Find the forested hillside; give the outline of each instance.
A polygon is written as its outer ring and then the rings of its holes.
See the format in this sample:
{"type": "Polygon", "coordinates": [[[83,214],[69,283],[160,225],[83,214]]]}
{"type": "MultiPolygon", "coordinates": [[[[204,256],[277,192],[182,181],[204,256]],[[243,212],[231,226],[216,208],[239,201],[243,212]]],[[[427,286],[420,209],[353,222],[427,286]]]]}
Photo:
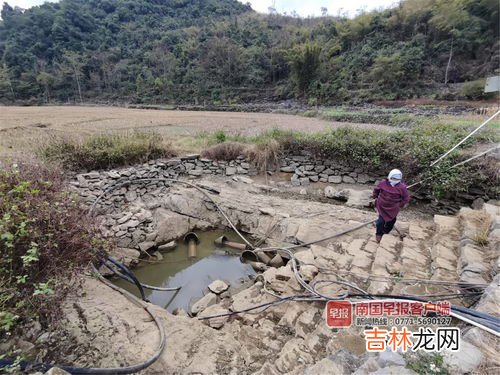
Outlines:
{"type": "MultiPolygon", "coordinates": [[[[24,11],[4,3],[0,23],[0,101],[5,103],[84,102],[111,101],[143,103],[232,103],[255,100],[274,100],[297,97],[312,104],[443,95],[441,89],[451,84],[482,79],[498,70],[500,63],[499,22],[499,0],[406,0],[393,9],[363,13],[352,19],[329,16],[307,19],[278,15],[261,15],[236,0],[63,0],[58,3],[50,3],[24,11]]],[[[467,85],[457,94],[473,98],[481,97],[481,81],[467,85]]]]}

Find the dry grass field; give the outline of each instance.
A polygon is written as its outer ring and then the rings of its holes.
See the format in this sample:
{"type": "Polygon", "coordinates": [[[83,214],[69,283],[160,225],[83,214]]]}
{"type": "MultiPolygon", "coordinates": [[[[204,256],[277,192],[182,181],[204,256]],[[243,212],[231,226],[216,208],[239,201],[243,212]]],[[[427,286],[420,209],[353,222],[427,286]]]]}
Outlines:
{"type": "Polygon", "coordinates": [[[42,107],[11,107],[0,107],[0,155],[10,155],[33,151],[54,137],[62,137],[79,138],[100,133],[111,132],[154,131],[167,137],[182,151],[196,151],[203,146],[203,135],[221,129],[228,134],[253,135],[275,128],[313,132],[344,126],[390,130],[389,126],[366,124],[349,124],[291,115],[260,113],[180,111],[131,109],[115,107],[46,106],[42,107]]]}

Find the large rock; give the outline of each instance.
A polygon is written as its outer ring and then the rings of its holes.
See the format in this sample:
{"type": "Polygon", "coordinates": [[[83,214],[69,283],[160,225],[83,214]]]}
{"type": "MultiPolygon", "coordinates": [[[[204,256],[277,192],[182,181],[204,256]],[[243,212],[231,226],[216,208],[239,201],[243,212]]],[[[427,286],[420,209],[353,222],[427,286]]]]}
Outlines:
{"type": "Polygon", "coordinates": [[[219,294],[220,294],[227,290],[229,287],[225,282],[220,280],[217,280],[208,285],[208,289],[212,292],[218,295],[219,294]]]}
{"type": "Polygon", "coordinates": [[[110,255],[121,263],[128,267],[138,264],[140,256],[140,252],[139,251],[135,249],[125,248],[117,248],[116,250],[112,251],[110,255]]]}
{"type": "Polygon", "coordinates": [[[189,175],[194,176],[200,176],[204,174],[204,171],[201,169],[193,169],[188,172],[189,175]]]}
{"type": "Polygon", "coordinates": [[[340,184],[342,182],[342,178],[343,177],[339,176],[330,175],[328,178],[328,182],[331,183],[340,184]]]}
{"type": "Polygon", "coordinates": [[[233,167],[227,167],[225,172],[226,176],[231,176],[236,174],[237,172],[237,168],[233,167]]]}
{"type": "Polygon", "coordinates": [[[306,186],[310,184],[310,182],[309,177],[304,177],[299,179],[300,181],[300,185],[302,186],[306,186]]]}
{"type": "Polygon", "coordinates": [[[139,249],[144,252],[147,252],[155,247],[155,242],[151,241],[149,242],[143,242],[138,245],[139,249]]]}
{"type": "Polygon", "coordinates": [[[304,311],[304,306],[298,303],[293,303],[288,306],[286,310],[284,315],[283,315],[278,323],[279,326],[284,326],[290,328],[294,328],[296,322],[298,318],[304,311]]]}
{"type": "Polygon", "coordinates": [[[342,179],[343,182],[346,183],[354,184],[356,182],[353,177],[349,176],[343,176],[342,179]]]}
{"type": "Polygon", "coordinates": [[[300,186],[301,183],[298,175],[296,174],[294,174],[291,179],[291,182],[292,186],[300,186]]]}
{"type": "Polygon", "coordinates": [[[191,312],[195,315],[204,310],[208,307],[215,304],[217,300],[217,296],[216,295],[212,293],[208,293],[203,297],[195,303],[193,304],[191,308],[191,312]]]}
{"type": "Polygon", "coordinates": [[[456,352],[446,351],[443,352],[443,362],[448,368],[453,373],[469,373],[476,369],[480,364],[483,358],[483,355],[479,349],[465,340],[461,340],[461,345],[460,350],[456,352]]]}
{"type": "Polygon", "coordinates": [[[349,197],[351,189],[337,189],[331,186],[326,186],[324,192],[325,197],[329,198],[343,201],[347,201],[349,197]]]}
{"type": "Polygon", "coordinates": [[[119,224],[123,224],[132,218],[133,214],[129,212],[127,213],[117,220],[118,225],[119,224]]]}
{"type": "Polygon", "coordinates": [[[372,191],[370,190],[339,189],[337,189],[331,186],[327,186],[324,191],[325,197],[333,199],[342,201],[346,201],[346,205],[352,207],[360,208],[365,207],[370,207],[372,200],[372,191]]]}
{"type": "Polygon", "coordinates": [[[301,291],[302,287],[300,285],[297,281],[293,272],[289,266],[277,268],[271,268],[265,272],[263,274],[265,281],[269,284],[269,288],[277,292],[282,293],[295,293],[301,291]]]}
{"type": "Polygon", "coordinates": [[[300,337],[305,339],[307,335],[311,333],[317,325],[322,318],[316,313],[318,312],[314,309],[308,309],[298,317],[295,326],[296,337],[300,337]]]}
{"type": "Polygon", "coordinates": [[[138,226],[139,225],[139,221],[137,220],[130,220],[125,223],[119,226],[120,229],[125,229],[134,228],[138,226]]]}
{"type": "Polygon", "coordinates": [[[304,371],[304,375],[326,375],[330,374],[333,375],[337,375],[344,374],[345,371],[343,366],[334,362],[328,358],[324,358],[312,366],[308,368],[304,371]]]}
{"type": "Polygon", "coordinates": [[[44,374],[45,375],[70,375],[70,373],[62,369],[57,367],[53,367],[44,374]]]}
{"type": "Polygon", "coordinates": [[[350,207],[362,208],[363,207],[370,207],[372,200],[372,191],[370,190],[350,190],[349,196],[346,205],[350,207]]]}
{"type": "MultiPolygon", "coordinates": [[[[232,302],[230,310],[233,311],[241,311],[262,304],[270,302],[277,300],[268,294],[261,294],[260,289],[255,283],[254,285],[232,296],[232,302]]],[[[239,316],[246,322],[252,323],[261,317],[257,314],[243,314],[239,316]]],[[[258,309],[253,311],[256,313],[263,310],[258,309]]]]}
{"type": "Polygon", "coordinates": [[[157,243],[166,243],[181,237],[185,234],[190,231],[190,225],[188,217],[160,208],[155,211],[154,216],[154,220],[156,224],[158,234],[156,240],[157,243]]]}
{"type": "Polygon", "coordinates": [[[349,374],[353,373],[355,369],[359,367],[360,363],[360,359],[347,350],[345,349],[339,349],[332,355],[328,359],[334,363],[342,371],[338,372],[328,372],[324,374],[333,374],[337,375],[345,374],[349,374]]]}
{"type": "Polygon", "coordinates": [[[366,174],[360,173],[362,174],[358,174],[357,181],[359,183],[364,184],[369,182],[372,181],[372,178],[366,174]]]}
{"type": "Polygon", "coordinates": [[[187,193],[183,194],[171,194],[164,199],[162,206],[166,209],[170,210],[176,213],[193,217],[198,217],[200,208],[203,206],[203,202],[201,196],[199,192],[188,191],[187,193]]]}
{"type": "Polygon", "coordinates": [[[386,351],[381,352],[378,358],[378,363],[379,363],[381,367],[392,366],[392,365],[399,366],[404,366],[407,364],[401,354],[394,352],[390,350],[386,350],[386,351]]]}
{"type": "Polygon", "coordinates": [[[296,338],[292,338],[286,342],[281,351],[275,363],[278,370],[283,373],[289,373],[293,370],[297,370],[298,366],[302,366],[305,364],[312,364],[314,360],[311,354],[304,351],[302,349],[304,346],[304,340],[296,338]]]}
{"type": "Polygon", "coordinates": [[[318,273],[318,269],[315,266],[311,265],[303,265],[302,267],[301,265],[300,272],[301,274],[303,279],[307,282],[311,282],[318,273]]]}
{"type": "Polygon", "coordinates": [[[129,191],[125,194],[125,198],[127,202],[132,202],[136,200],[137,198],[137,193],[135,191],[131,190],[132,191],[129,191]]]}
{"type": "Polygon", "coordinates": [[[373,372],[370,372],[370,375],[417,375],[417,373],[410,369],[406,368],[402,366],[387,366],[389,367],[385,367],[373,372]]]}
{"type": "MultiPolygon", "coordinates": [[[[229,313],[229,310],[224,308],[217,304],[215,304],[208,307],[198,314],[198,317],[202,318],[203,317],[222,315],[229,313]]],[[[208,319],[202,321],[209,326],[216,329],[220,329],[229,319],[229,315],[208,319]]]]}
{"type": "Polygon", "coordinates": [[[185,161],[190,160],[190,161],[199,159],[200,158],[200,154],[190,154],[180,157],[181,162],[182,161],[185,161]]]}
{"type": "Polygon", "coordinates": [[[176,241],[172,241],[165,244],[158,246],[158,250],[162,252],[167,252],[175,249],[177,245],[177,243],[176,241]]]}

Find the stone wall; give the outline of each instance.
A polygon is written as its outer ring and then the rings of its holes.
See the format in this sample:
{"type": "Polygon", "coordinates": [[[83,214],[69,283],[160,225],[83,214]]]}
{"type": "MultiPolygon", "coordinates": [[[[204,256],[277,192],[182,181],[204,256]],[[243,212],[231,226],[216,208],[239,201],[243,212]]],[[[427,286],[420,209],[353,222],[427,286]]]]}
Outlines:
{"type": "MultiPolygon", "coordinates": [[[[206,175],[230,176],[237,175],[253,175],[258,174],[256,168],[242,156],[228,162],[200,158],[199,154],[195,154],[173,159],[152,161],[144,164],[126,168],[80,174],[70,183],[79,195],[90,201],[94,200],[111,186],[137,178],[177,178],[181,176],[194,178],[206,175]]],[[[290,181],[292,186],[304,186],[317,182],[333,184],[347,183],[365,184],[371,189],[374,183],[384,178],[387,171],[377,170],[369,170],[346,160],[342,161],[316,158],[306,152],[298,153],[283,156],[278,168],[280,172],[289,173],[291,177],[290,181]]],[[[132,184],[122,187],[109,196],[99,205],[107,211],[125,203],[132,202],[139,196],[145,201],[151,201],[154,206],[154,197],[164,197],[166,182],[153,181],[149,183],[132,184]]],[[[412,198],[430,204],[434,211],[443,213],[454,214],[462,205],[471,205],[477,200],[487,201],[496,197],[489,197],[481,187],[473,187],[466,193],[457,194],[447,199],[435,200],[430,193],[424,189],[412,192],[412,198]]]]}
{"type": "Polygon", "coordinates": [[[108,192],[95,206],[96,221],[104,230],[106,236],[115,238],[119,249],[114,256],[126,265],[136,263],[141,253],[145,254],[152,250],[172,247],[171,241],[194,229],[204,230],[211,225],[161,208],[166,202],[173,199],[169,181],[155,181],[154,179],[173,179],[190,177],[194,179],[204,175],[221,175],[225,176],[244,175],[256,173],[248,161],[241,157],[229,162],[219,162],[201,158],[195,154],[173,159],[157,160],[140,165],[106,171],[95,171],[76,175],[69,183],[70,189],[79,195],[90,205],[105,192],[108,192]],[[138,179],[153,179],[152,181],[133,181],[138,179]]]}
{"type": "MultiPolygon", "coordinates": [[[[197,177],[208,175],[230,176],[237,175],[254,175],[258,173],[253,165],[243,157],[227,162],[200,158],[199,154],[194,154],[172,159],[160,159],[140,165],[100,172],[94,171],[77,175],[70,185],[80,196],[89,201],[93,201],[105,191],[111,187],[135,179],[156,179],[160,178],[197,177]]],[[[281,162],[280,172],[291,173],[291,186],[301,186],[316,182],[320,182],[336,184],[343,183],[372,184],[384,176],[351,165],[347,162],[316,159],[307,154],[285,156],[281,162]]],[[[148,183],[133,183],[121,187],[115,190],[100,203],[98,207],[105,208],[107,212],[114,207],[118,208],[121,204],[133,202],[139,195],[144,201],[154,201],[154,198],[162,197],[166,191],[168,183],[160,181],[152,181],[148,183]]]]}
{"type": "MultiPolygon", "coordinates": [[[[375,182],[384,179],[389,171],[387,170],[375,170],[361,167],[358,165],[347,160],[332,160],[316,158],[306,152],[289,154],[284,157],[281,162],[280,172],[291,173],[291,184],[294,186],[306,186],[315,182],[320,182],[332,184],[339,184],[343,183],[352,184],[367,184],[371,190],[375,182]]],[[[474,206],[481,202],[487,201],[491,199],[498,199],[498,196],[490,196],[482,186],[474,186],[470,188],[468,192],[464,192],[458,193],[436,200],[428,189],[420,187],[411,192],[412,199],[423,202],[430,205],[433,211],[448,214],[454,214],[459,210],[461,206],[468,205],[474,206]]]]}
{"type": "Polygon", "coordinates": [[[303,153],[294,155],[292,154],[285,156],[282,161],[280,171],[287,173],[292,173],[291,182],[293,186],[301,186],[308,185],[312,182],[320,182],[337,184],[346,183],[372,184],[376,181],[384,177],[381,173],[372,171],[352,165],[348,161],[328,160],[315,158],[307,154],[303,153]]]}
{"type": "MultiPolygon", "coordinates": [[[[100,172],[96,171],[76,175],[75,179],[69,182],[71,189],[88,201],[93,201],[105,191],[111,187],[135,179],[148,179],[171,178],[175,179],[181,176],[189,176],[196,177],[206,175],[222,175],[226,176],[254,174],[257,172],[245,158],[240,157],[232,161],[216,161],[200,158],[200,154],[194,154],[172,159],[159,159],[140,165],[100,172]]],[[[99,205],[110,208],[125,203],[132,202],[139,196],[145,199],[163,196],[168,183],[160,181],[152,181],[148,183],[133,183],[117,189],[99,205]]]]}

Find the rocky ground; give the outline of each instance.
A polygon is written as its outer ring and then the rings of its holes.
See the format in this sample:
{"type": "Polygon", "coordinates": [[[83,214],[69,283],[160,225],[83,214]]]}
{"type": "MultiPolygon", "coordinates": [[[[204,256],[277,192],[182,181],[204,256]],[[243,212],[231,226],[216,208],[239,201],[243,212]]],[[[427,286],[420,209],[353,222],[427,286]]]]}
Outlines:
{"type": "MultiPolygon", "coordinates": [[[[182,311],[175,316],[153,305],[165,328],[167,339],[166,349],[156,363],[142,373],[149,374],[198,373],[247,374],[374,374],[455,373],[491,373],[491,369],[498,368],[498,340],[481,330],[461,325],[463,336],[461,352],[442,355],[383,352],[379,354],[367,353],[361,328],[330,329],[325,325],[324,302],[287,302],[249,313],[207,320],[198,318],[247,308],[303,292],[289,265],[279,268],[270,268],[257,277],[254,284],[241,292],[216,295],[207,289],[204,303],[196,307],[197,316],[192,318],[182,311]]],[[[500,296],[498,269],[498,247],[500,235],[500,213],[498,207],[487,203],[482,210],[462,209],[458,216],[401,215],[398,226],[407,235],[402,241],[398,235],[386,235],[379,245],[374,240],[374,229],[370,226],[328,241],[296,250],[295,255],[301,263],[301,274],[311,284],[323,279],[349,281],[372,293],[423,294],[457,290],[451,285],[438,287],[417,281],[406,282],[405,279],[459,281],[491,285],[475,308],[498,315],[500,296]]],[[[245,176],[219,177],[211,176],[196,182],[219,193],[210,195],[222,208],[234,223],[253,240],[266,238],[266,244],[274,246],[305,243],[374,219],[373,210],[362,208],[367,203],[356,194],[348,193],[349,206],[301,199],[295,195],[287,196],[286,190],[259,184],[245,176]]],[[[81,294],[68,301],[65,309],[66,327],[83,351],[67,358],[68,363],[96,367],[125,366],[146,360],[156,349],[160,338],[154,323],[144,309],[93,277],[87,277],[81,294]]],[[[148,226],[148,250],[155,250],[192,229],[207,229],[227,225],[212,202],[198,191],[190,187],[175,184],[160,198],[138,196],[110,212],[101,212],[100,220],[110,229],[132,222],[130,233],[143,226],[148,226]]],[[[317,290],[329,296],[342,295],[346,290],[343,285],[323,282],[317,290]]],[[[139,251],[126,255],[132,260],[139,256],[139,251]]],[[[453,300],[457,305],[471,301],[453,300]]],[[[330,194],[340,194],[337,190],[328,189],[330,194]]]]}

